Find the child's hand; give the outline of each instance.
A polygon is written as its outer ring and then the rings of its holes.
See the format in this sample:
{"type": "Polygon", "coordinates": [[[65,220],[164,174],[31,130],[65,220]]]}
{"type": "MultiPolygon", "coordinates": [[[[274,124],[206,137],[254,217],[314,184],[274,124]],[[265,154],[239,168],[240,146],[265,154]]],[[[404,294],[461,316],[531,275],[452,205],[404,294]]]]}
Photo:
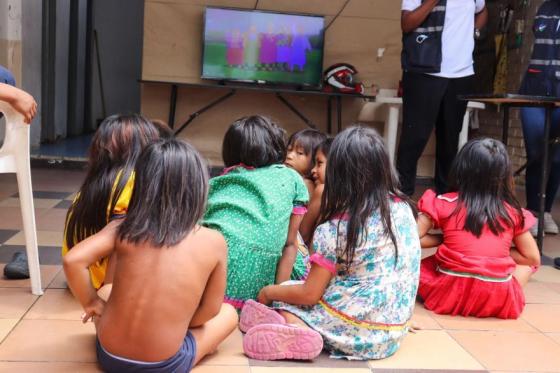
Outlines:
{"type": "Polygon", "coordinates": [[[105,303],[102,299],[98,297],[88,305],[84,308],[85,312],[82,316],[82,322],[85,323],[89,320],[94,321],[94,317],[100,317],[102,314],[104,309],[105,303]]]}
{"type": "Polygon", "coordinates": [[[269,286],[265,286],[267,287],[262,288],[259,293],[257,297],[257,301],[260,303],[267,305],[271,304],[272,302],[271,298],[270,300],[267,294],[267,289],[271,287],[269,286]]]}

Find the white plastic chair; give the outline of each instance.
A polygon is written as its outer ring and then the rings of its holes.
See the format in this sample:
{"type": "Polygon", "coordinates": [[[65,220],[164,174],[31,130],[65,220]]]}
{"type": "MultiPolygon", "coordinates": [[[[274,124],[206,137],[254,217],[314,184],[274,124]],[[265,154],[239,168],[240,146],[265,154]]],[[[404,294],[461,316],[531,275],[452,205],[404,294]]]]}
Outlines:
{"type": "Polygon", "coordinates": [[[12,108],[7,102],[0,101],[0,111],[4,114],[6,122],[6,131],[3,145],[0,149],[0,173],[16,173],[18,185],[20,205],[22,214],[28,263],[30,274],[32,293],[36,295],[43,295],[41,279],[37,239],[30,167],[30,142],[29,138],[30,134],[30,129],[29,125],[25,124],[23,116],[12,108]]]}

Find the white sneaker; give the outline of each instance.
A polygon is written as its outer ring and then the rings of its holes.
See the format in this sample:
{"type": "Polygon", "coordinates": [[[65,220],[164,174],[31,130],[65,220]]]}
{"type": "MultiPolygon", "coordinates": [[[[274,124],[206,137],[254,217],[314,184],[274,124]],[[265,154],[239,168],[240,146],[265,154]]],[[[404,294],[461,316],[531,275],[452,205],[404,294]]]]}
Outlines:
{"type": "Polygon", "coordinates": [[[559,228],[558,226],[553,219],[551,213],[547,212],[545,212],[544,217],[544,229],[545,233],[554,234],[558,234],[559,232],[559,228]]]}
{"type": "Polygon", "coordinates": [[[531,227],[529,231],[530,231],[531,235],[535,238],[537,238],[538,234],[538,228],[539,222],[538,218],[535,218],[535,224],[531,227]]]}

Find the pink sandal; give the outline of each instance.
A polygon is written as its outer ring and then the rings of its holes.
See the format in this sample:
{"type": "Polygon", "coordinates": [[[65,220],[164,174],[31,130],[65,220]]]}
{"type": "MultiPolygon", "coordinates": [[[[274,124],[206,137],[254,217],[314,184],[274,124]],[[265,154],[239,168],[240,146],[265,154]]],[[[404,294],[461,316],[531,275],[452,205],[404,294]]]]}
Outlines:
{"type": "Polygon", "coordinates": [[[240,316],[239,329],[244,333],[253,327],[260,324],[286,324],[285,318],[277,312],[267,306],[250,299],[246,301],[240,316]]]}
{"type": "Polygon", "coordinates": [[[244,352],[248,357],[259,360],[276,360],[283,359],[310,360],[316,357],[321,353],[323,346],[323,341],[321,335],[317,332],[311,329],[286,324],[282,325],[276,324],[262,324],[251,328],[244,337],[243,344],[244,352]]]}

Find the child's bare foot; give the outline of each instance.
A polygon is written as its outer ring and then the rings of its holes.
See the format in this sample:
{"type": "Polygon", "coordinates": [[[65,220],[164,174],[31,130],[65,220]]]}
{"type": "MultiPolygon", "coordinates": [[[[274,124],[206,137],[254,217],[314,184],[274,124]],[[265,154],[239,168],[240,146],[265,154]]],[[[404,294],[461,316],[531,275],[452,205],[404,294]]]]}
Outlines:
{"type": "Polygon", "coordinates": [[[410,324],[409,328],[409,332],[414,333],[414,334],[423,329],[422,325],[417,323],[417,322],[412,321],[410,324]]]}

